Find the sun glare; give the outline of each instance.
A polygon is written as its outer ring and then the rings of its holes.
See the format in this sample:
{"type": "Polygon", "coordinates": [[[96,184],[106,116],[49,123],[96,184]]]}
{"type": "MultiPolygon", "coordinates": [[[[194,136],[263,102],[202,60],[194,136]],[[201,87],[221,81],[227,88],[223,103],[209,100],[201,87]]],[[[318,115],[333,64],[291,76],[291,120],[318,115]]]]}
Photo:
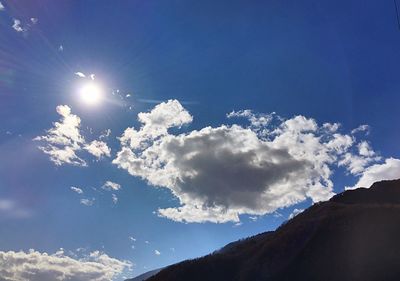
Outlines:
{"type": "Polygon", "coordinates": [[[102,99],[102,90],[101,88],[98,84],[91,82],[90,83],[83,85],[79,93],[81,98],[83,102],[89,105],[94,105],[99,103],[102,99]]]}

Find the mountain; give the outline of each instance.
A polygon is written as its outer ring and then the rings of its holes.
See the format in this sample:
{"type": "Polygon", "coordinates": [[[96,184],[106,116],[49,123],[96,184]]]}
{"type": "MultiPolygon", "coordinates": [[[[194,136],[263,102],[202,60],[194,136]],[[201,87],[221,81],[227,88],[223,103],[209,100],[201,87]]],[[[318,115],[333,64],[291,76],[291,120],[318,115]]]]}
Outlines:
{"type": "Polygon", "coordinates": [[[361,188],[354,190],[349,190],[335,196],[328,201],[315,204],[300,214],[288,221],[272,232],[267,232],[229,244],[220,250],[198,259],[188,260],[169,266],[148,279],[146,281],[266,281],[285,281],[300,280],[315,281],[319,280],[330,281],[395,281],[400,280],[400,180],[376,182],[369,189],[361,188]]]}
{"type": "Polygon", "coordinates": [[[162,270],[164,268],[158,268],[160,269],[155,269],[142,274],[134,278],[126,280],[124,281],[142,281],[146,280],[152,276],[153,276],[162,270]]]}

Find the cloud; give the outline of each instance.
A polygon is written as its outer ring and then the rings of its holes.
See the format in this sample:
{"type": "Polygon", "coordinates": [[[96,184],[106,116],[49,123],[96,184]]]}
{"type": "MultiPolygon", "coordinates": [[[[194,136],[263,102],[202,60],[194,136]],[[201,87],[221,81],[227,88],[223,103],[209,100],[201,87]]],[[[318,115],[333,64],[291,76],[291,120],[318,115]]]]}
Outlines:
{"type": "Polygon", "coordinates": [[[85,78],[86,76],[84,73],[80,72],[75,72],[74,74],[81,78],[85,78]]]}
{"type": "Polygon", "coordinates": [[[251,125],[245,127],[237,124],[208,127],[179,134],[173,134],[168,131],[174,127],[179,128],[191,122],[193,118],[177,100],[169,100],[158,105],[148,113],[138,113],[138,119],[142,124],[139,129],[127,128],[120,138],[121,148],[113,162],[120,168],[127,170],[130,174],[146,180],[150,185],[167,188],[179,201],[179,206],[157,210],[159,215],[180,222],[212,222],[221,223],[230,221],[238,222],[240,214],[261,215],[271,213],[280,208],[291,206],[309,198],[316,202],[330,198],[334,194],[331,178],[333,167],[341,165],[349,169],[351,161],[342,161],[348,152],[351,157],[358,144],[351,135],[338,133],[339,125],[327,123],[320,126],[314,119],[299,115],[289,119],[284,119],[274,113],[270,114],[256,114],[249,110],[228,113],[230,119],[237,117],[246,118],[251,125]]]}
{"type": "Polygon", "coordinates": [[[391,180],[400,178],[400,159],[391,158],[387,158],[384,163],[379,164],[375,164],[369,167],[364,171],[356,184],[352,187],[346,187],[346,189],[353,189],[359,187],[364,187],[368,188],[375,182],[383,180],[391,180]]]}
{"type": "Polygon", "coordinates": [[[113,204],[117,204],[118,202],[118,198],[116,194],[112,194],[112,200],[113,204]]]}
{"type": "Polygon", "coordinates": [[[111,133],[111,129],[106,129],[106,131],[105,129],[99,137],[99,139],[105,139],[109,137],[111,133]]]}
{"type": "Polygon", "coordinates": [[[94,204],[95,200],[95,198],[90,199],[88,198],[83,198],[85,199],[81,199],[80,202],[82,204],[86,206],[92,206],[94,204]]]}
{"type": "Polygon", "coordinates": [[[109,281],[120,275],[124,270],[128,270],[132,267],[132,263],[128,261],[124,261],[109,257],[108,255],[97,251],[92,252],[87,256],[80,259],[70,257],[65,255],[63,249],[53,254],[42,253],[31,249],[29,252],[19,251],[20,252],[8,251],[9,252],[0,251],[0,279],[10,281],[23,281],[27,280],[34,281],[46,281],[65,280],[84,281],[88,280],[97,281],[109,281]]]}
{"type": "Polygon", "coordinates": [[[82,189],[77,187],[71,186],[70,189],[75,192],[79,194],[83,194],[83,190],[82,189]]]}
{"type": "Polygon", "coordinates": [[[115,183],[111,181],[106,181],[102,187],[102,189],[110,191],[117,191],[121,189],[121,185],[117,183],[115,183]]]}
{"type": "Polygon", "coordinates": [[[57,165],[69,164],[79,166],[87,166],[87,162],[77,155],[77,151],[86,150],[91,154],[99,159],[103,156],[110,156],[111,151],[105,142],[97,140],[87,143],[82,135],[80,130],[81,120],[78,116],[71,113],[71,108],[67,105],[60,105],[55,108],[57,112],[61,117],[61,121],[53,123],[53,128],[46,131],[46,135],[36,137],[34,140],[42,142],[44,144],[39,146],[39,149],[50,156],[50,160],[57,165]]]}
{"type": "Polygon", "coordinates": [[[4,5],[0,2],[0,11],[6,10],[5,9],[4,5]]]}
{"type": "Polygon", "coordinates": [[[27,30],[21,26],[21,21],[17,19],[13,19],[13,23],[12,27],[15,31],[20,32],[24,32],[27,30]]]}
{"type": "Polygon", "coordinates": [[[157,250],[154,251],[155,255],[161,255],[161,252],[157,250]]]}
{"type": "Polygon", "coordinates": [[[99,159],[100,158],[103,156],[111,157],[110,156],[111,150],[107,145],[106,143],[102,141],[94,140],[89,144],[84,146],[84,149],[94,156],[99,159]]]}
{"type": "Polygon", "coordinates": [[[32,212],[25,208],[19,205],[16,201],[8,199],[0,199],[0,219],[21,219],[28,218],[32,216],[32,212]]]}
{"type": "Polygon", "coordinates": [[[47,145],[39,147],[42,151],[50,156],[50,160],[57,165],[61,165],[65,163],[74,165],[83,166],[87,165],[85,161],[76,155],[77,151],[81,150],[81,146],[85,144],[85,141],[83,137],[80,133],[80,129],[81,119],[77,116],[71,113],[70,107],[66,105],[60,105],[55,108],[57,112],[61,117],[60,122],[55,122],[53,128],[47,130],[47,135],[37,137],[33,140],[42,141],[47,145]]]}
{"type": "Polygon", "coordinates": [[[366,132],[366,134],[369,134],[370,128],[370,126],[365,124],[364,125],[360,125],[360,126],[356,128],[351,131],[351,134],[355,134],[361,132],[366,132]]]}
{"type": "Polygon", "coordinates": [[[345,166],[350,173],[354,175],[360,175],[364,171],[367,166],[380,160],[381,160],[381,157],[375,153],[375,151],[370,147],[369,143],[365,141],[361,141],[361,142],[357,144],[357,148],[358,152],[357,154],[348,152],[344,156],[339,162],[339,166],[345,166]]]}
{"type": "Polygon", "coordinates": [[[31,23],[35,25],[36,24],[38,23],[38,18],[37,18],[31,17],[33,18],[30,18],[31,23]]]}
{"type": "Polygon", "coordinates": [[[295,208],[289,216],[288,218],[289,220],[293,218],[304,211],[304,209],[299,209],[295,208]]]}

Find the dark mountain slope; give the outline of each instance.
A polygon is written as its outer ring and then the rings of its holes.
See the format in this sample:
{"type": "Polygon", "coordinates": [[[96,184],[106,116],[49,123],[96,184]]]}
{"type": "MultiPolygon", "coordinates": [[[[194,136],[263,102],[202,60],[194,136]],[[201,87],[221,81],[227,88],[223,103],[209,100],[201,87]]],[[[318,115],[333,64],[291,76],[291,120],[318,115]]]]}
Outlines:
{"type": "Polygon", "coordinates": [[[266,233],[228,245],[219,251],[198,259],[185,261],[168,267],[147,280],[150,281],[211,281],[215,280],[238,281],[284,281],[303,280],[348,281],[394,281],[400,280],[400,180],[377,182],[369,189],[362,188],[345,192],[335,196],[329,201],[316,204],[283,225],[273,232],[266,233]]]}

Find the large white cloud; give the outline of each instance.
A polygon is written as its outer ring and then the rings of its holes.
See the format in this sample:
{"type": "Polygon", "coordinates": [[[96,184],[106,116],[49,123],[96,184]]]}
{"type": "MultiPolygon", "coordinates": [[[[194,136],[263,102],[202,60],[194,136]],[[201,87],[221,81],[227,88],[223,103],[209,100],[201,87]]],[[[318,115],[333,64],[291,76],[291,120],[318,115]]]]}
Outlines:
{"type": "Polygon", "coordinates": [[[151,185],[168,188],[179,200],[180,206],[163,209],[159,209],[159,215],[178,221],[195,222],[211,221],[216,222],[239,221],[239,214],[262,215],[283,207],[290,206],[310,198],[315,202],[328,199],[333,195],[331,178],[333,166],[344,165],[348,170],[352,161],[343,161],[346,154],[359,157],[370,157],[359,153],[366,154],[366,146],[358,150],[354,136],[338,133],[339,124],[324,124],[320,127],[314,119],[298,116],[285,120],[275,114],[267,114],[257,115],[248,110],[229,113],[228,118],[245,117],[250,121],[250,125],[245,127],[235,124],[216,127],[209,127],[180,134],[171,134],[168,129],[190,123],[193,119],[177,100],[171,100],[158,105],[148,113],[141,113],[137,116],[142,124],[141,129],[127,128],[120,139],[122,147],[113,163],[126,170],[132,175],[145,179],[151,185]]]}
{"type": "Polygon", "coordinates": [[[348,187],[345,189],[352,189],[360,187],[364,187],[368,188],[375,182],[383,180],[391,180],[400,178],[400,159],[391,158],[387,158],[384,163],[379,164],[375,164],[365,169],[357,183],[352,187],[348,187]]]}
{"type": "Polygon", "coordinates": [[[84,149],[97,158],[104,156],[110,156],[111,151],[105,142],[101,141],[95,140],[88,144],[80,132],[81,120],[78,116],[71,113],[71,108],[66,105],[60,105],[56,107],[57,113],[61,116],[61,120],[58,122],[54,122],[53,128],[47,130],[46,135],[36,137],[34,140],[43,143],[39,147],[42,151],[50,156],[50,160],[56,164],[56,165],[69,164],[80,166],[87,166],[87,162],[77,155],[78,152],[84,149]]]}
{"type": "Polygon", "coordinates": [[[41,253],[37,251],[31,250],[28,252],[21,251],[17,252],[11,251],[6,252],[0,251],[0,280],[5,281],[62,281],[66,280],[83,281],[91,280],[92,281],[109,281],[121,274],[123,271],[132,267],[132,263],[112,258],[105,254],[98,251],[94,251],[87,256],[79,259],[66,256],[62,250],[59,251],[54,254],[41,253]]]}

